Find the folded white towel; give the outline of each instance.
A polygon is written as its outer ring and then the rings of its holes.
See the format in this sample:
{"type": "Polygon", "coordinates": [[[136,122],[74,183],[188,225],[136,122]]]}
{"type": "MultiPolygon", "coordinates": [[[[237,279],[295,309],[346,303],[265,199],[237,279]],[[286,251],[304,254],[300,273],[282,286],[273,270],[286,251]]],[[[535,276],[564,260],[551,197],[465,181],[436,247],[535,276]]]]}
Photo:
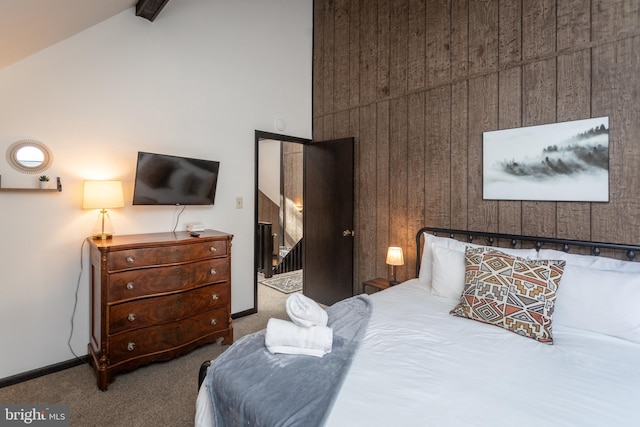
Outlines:
{"type": "Polygon", "coordinates": [[[265,344],[268,350],[272,353],[279,353],[308,355],[317,357],[321,357],[330,352],[331,352],[333,339],[333,330],[325,326],[302,327],[285,320],[270,318],[266,327],[265,344]]]}
{"type": "Polygon", "coordinates": [[[299,293],[295,293],[288,297],[286,303],[286,309],[287,313],[291,319],[296,325],[304,327],[321,326],[327,326],[328,317],[327,312],[314,301],[314,300],[299,293]]]}

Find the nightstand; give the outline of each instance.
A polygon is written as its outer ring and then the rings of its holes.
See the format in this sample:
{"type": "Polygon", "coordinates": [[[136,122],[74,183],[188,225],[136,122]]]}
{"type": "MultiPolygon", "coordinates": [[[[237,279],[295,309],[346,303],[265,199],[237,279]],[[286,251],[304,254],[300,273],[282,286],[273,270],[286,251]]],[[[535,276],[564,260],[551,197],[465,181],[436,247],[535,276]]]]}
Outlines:
{"type": "Polygon", "coordinates": [[[368,280],[363,282],[363,292],[368,293],[367,291],[367,287],[377,289],[373,292],[378,292],[382,290],[384,290],[390,287],[390,282],[388,279],[380,278],[376,278],[374,279],[368,280]]]}

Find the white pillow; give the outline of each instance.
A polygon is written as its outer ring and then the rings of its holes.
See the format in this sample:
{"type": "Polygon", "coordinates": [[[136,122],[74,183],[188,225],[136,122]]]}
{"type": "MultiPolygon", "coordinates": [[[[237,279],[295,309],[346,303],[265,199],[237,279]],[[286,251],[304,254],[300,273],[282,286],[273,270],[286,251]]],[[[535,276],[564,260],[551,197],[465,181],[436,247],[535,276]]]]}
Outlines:
{"type": "MultiPolygon", "coordinates": [[[[436,238],[437,240],[432,240],[430,248],[431,256],[431,267],[430,269],[432,293],[436,295],[451,298],[459,299],[464,288],[465,280],[465,250],[467,246],[477,248],[485,248],[490,246],[479,245],[463,242],[449,238],[436,238]]],[[[509,255],[532,260],[536,259],[536,250],[532,248],[530,249],[518,249],[495,247],[489,247],[505,253],[509,255]]],[[[422,274],[422,265],[420,271],[422,274]]]]}
{"type": "Polygon", "coordinates": [[[439,296],[446,297],[459,300],[465,285],[465,252],[449,249],[437,243],[432,245],[432,254],[433,258],[432,271],[432,279],[431,283],[432,293],[439,296]]]}
{"type": "Polygon", "coordinates": [[[463,266],[464,264],[464,258],[465,246],[470,245],[475,247],[479,246],[459,241],[449,237],[437,237],[424,231],[424,243],[421,260],[421,264],[418,278],[423,283],[430,285],[432,281],[433,267],[433,254],[432,245],[437,244],[444,248],[455,250],[463,253],[463,266]]]}
{"type": "Polygon", "coordinates": [[[540,249],[538,253],[538,259],[565,260],[567,266],[571,265],[588,267],[600,270],[619,271],[640,273],[640,262],[627,261],[614,259],[602,256],[597,256],[573,254],[551,249],[540,249]]]}
{"type": "Polygon", "coordinates": [[[445,238],[438,237],[428,233],[424,232],[423,234],[424,240],[421,259],[420,269],[419,273],[418,278],[420,282],[426,285],[430,285],[432,278],[432,262],[433,260],[431,248],[432,243],[439,240],[444,240],[445,238]]]}
{"type": "Polygon", "coordinates": [[[640,344],[640,274],[604,270],[567,264],[558,290],[553,318],[553,326],[565,326],[590,331],[620,338],[640,344]]]}

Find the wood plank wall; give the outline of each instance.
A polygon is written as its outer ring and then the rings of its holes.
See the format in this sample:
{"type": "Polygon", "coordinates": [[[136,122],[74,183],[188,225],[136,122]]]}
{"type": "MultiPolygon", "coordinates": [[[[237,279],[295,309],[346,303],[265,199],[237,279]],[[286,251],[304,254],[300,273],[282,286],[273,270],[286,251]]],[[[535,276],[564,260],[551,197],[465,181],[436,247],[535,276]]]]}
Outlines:
{"type": "Polygon", "coordinates": [[[260,190],[258,194],[258,222],[272,223],[272,232],[278,236],[274,242],[275,253],[277,254],[281,245],[291,248],[302,238],[303,230],[302,212],[298,210],[297,206],[302,206],[303,197],[302,193],[303,181],[303,145],[298,143],[280,142],[281,160],[280,178],[281,182],[281,200],[282,208],[269,198],[260,190]]]}
{"type": "Polygon", "coordinates": [[[275,235],[273,242],[273,248],[272,255],[277,255],[279,251],[280,237],[281,230],[280,223],[280,207],[275,203],[265,194],[261,191],[258,191],[258,222],[269,223],[272,225],[272,235],[275,235]]]}
{"type": "Polygon", "coordinates": [[[282,173],[283,201],[284,206],[282,210],[284,226],[283,245],[291,249],[302,237],[303,233],[303,220],[302,212],[298,210],[297,206],[302,206],[303,196],[303,144],[287,142],[281,142],[282,146],[282,158],[283,175],[282,173]]]}
{"type": "Polygon", "coordinates": [[[389,274],[384,260],[387,246],[403,246],[406,264],[397,270],[400,279],[414,277],[415,254],[414,239],[416,230],[425,225],[628,243],[640,243],[640,0],[314,0],[313,93],[313,140],[354,136],[356,141],[355,176],[355,257],[354,290],[360,293],[362,280],[389,274]],[[511,201],[482,201],[482,132],[600,116],[610,116],[610,203],[586,203],[511,201]]]}

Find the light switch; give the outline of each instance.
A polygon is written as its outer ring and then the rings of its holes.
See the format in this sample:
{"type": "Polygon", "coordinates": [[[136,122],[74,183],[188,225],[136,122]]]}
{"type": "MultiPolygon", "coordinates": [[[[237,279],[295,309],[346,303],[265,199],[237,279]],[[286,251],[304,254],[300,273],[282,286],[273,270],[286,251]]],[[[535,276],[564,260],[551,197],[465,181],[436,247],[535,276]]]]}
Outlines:
{"type": "Polygon", "coordinates": [[[242,209],[243,207],[243,198],[241,197],[236,197],[236,209],[242,209]]]}

